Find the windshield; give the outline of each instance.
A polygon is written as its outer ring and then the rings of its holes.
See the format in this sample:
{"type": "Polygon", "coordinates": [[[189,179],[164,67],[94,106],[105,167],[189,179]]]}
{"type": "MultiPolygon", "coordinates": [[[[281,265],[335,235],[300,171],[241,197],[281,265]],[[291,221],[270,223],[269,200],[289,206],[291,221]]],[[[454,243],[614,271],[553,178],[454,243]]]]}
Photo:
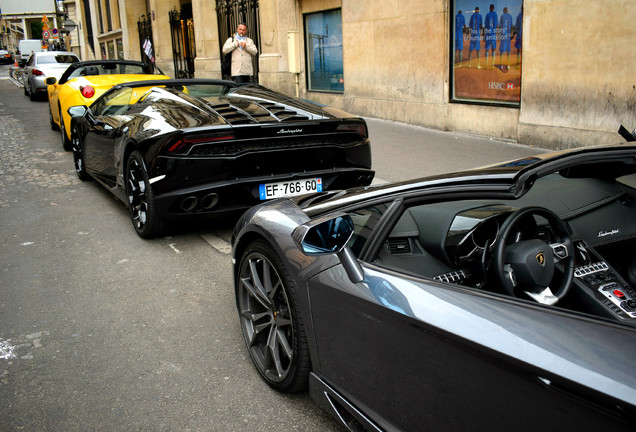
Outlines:
{"type": "Polygon", "coordinates": [[[111,64],[94,64],[81,66],[72,71],[66,79],[70,79],[82,76],[111,75],[109,74],[146,74],[147,72],[141,64],[111,64]]]}
{"type": "Polygon", "coordinates": [[[45,64],[66,63],[72,63],[80,60],[74,55],[68,54],[59,54],[57,55],[53,55],[39,56],[38,61],[37,59],[38,64],[45,64]]]}

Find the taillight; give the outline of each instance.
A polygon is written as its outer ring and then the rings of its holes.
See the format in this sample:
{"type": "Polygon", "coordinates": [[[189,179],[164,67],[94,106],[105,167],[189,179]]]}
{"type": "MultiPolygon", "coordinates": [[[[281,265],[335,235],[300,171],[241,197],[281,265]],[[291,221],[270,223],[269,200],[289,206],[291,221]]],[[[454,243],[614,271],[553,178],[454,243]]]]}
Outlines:
{"type": "Polygon", "coordinates": [[[174,137],[171,142],[168,143],[167,151],[173,153],[184,153],[186,150],[195,145],[199,145],[235,139],[235,135],[231,132],[226,131],[215,134],[203,136],[191,137],[174,137]]]}
{"type": "Polygon", "coordinates": [[[88,98],[92,98],[95,94],[95,90],[92,86],[88,85],[84,86],[82,86],[80,87],[80,91],[83,97],[88,98]]]}
{"type": "Polygon", "coordinates": [[[32,72],[33,75],[36,76],[43,76],[44,74],[43,72],[37,69],[33,69],[32,72]]]}
{"type": "Polygon", "coordinates": [[[359,134],[363,139],[368,139],[368,132],[365,124],[356,122],[354,123],[344,123],[338,126],[337,129],[338,132],[355,132],[359,134]]]}

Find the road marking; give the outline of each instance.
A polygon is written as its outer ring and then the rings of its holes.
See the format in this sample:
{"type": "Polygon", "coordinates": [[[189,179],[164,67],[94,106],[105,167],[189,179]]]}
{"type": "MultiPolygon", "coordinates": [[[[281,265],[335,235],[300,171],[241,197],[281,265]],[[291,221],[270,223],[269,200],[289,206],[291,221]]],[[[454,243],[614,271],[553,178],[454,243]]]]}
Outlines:
{"type": "Polygon", "coordinates": [[[213,234],[202,234],[201,237],[211,246],[219,252],[225,254],[231,254],[231,247],[229,243],[225,240],[213,234]]]}
{"type": "Polygon", "coordinates": [[[181,254],[181,251],[176,248],[174,243],[170,243],[172,244],[168,244],[170,245],[168,246],[176,252],[174,253],[181,254]]]}

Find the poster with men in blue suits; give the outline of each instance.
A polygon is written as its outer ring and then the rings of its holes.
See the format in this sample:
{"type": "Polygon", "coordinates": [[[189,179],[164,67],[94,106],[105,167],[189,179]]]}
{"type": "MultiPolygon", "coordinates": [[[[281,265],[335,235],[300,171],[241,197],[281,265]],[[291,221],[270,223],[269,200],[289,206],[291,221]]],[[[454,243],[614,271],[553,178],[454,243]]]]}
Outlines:
{"type": "Polygon", "coordinates": [[[516,105],[520,103],[521,88],[523,17],[523,0],[488,0],[482,3],[478,0],[454,0],[452,11],[452,33],[453,59],[451,67],[452,79],[452,100],[516,105]]]}

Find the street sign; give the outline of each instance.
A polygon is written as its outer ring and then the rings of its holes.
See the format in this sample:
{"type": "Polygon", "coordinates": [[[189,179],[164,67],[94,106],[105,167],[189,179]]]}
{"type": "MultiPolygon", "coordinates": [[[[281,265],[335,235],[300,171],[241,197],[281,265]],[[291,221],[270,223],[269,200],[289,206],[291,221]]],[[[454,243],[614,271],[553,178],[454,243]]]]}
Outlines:
{"type": "Polygon", "coordinates": [[[47,15],[43,15],[42,20],[43,23],[48,22],[48,18],[45,16],[47,15]]]}
{"type": "Polygon", "coordinates": [[[45,30],[47,29],[43,30],[42,34],[42,38],[44,39],[48,39],[50,38],[50,34],[49,30],[45,30]]]}

